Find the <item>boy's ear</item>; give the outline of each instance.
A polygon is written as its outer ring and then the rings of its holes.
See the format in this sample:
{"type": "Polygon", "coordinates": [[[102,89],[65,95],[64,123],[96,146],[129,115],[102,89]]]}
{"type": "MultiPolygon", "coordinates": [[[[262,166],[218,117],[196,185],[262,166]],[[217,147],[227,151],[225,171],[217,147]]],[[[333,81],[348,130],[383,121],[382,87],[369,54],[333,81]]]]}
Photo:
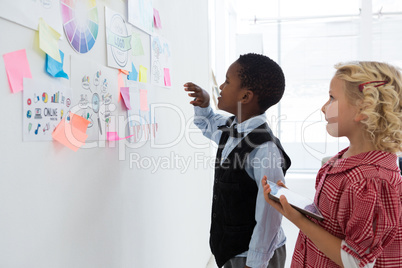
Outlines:
{"type": "Polygon", "coordinates": [[[253,92],[250,90],[245,90],[242,97],[241,102],[244,104],[248,103],[252,101],[254,97],[254,92],[253,92]]]}

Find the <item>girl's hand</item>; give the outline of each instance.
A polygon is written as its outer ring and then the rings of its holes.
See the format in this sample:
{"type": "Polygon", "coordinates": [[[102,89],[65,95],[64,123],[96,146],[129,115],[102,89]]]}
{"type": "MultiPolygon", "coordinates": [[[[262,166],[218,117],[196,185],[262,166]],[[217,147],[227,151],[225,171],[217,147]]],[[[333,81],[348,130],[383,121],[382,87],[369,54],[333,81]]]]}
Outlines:
{"type": "Polygon", "coordinates": [[[190,104],[204,108],[208,107],[210,102],[210,97],[207,91],[204,90],[195,84],[189,82],[185,84],[184,85],[184,90],[186,91],[193,92],[188,94],[190,97],[194,97],[195,99],[190,102],[190,104]]]}
{"type": "MultiPolygon", "coordinates": [[[[344,267],[341,256],[341,246],[342,240],[339,238],[333,235],[319,225],[310,220],[291,206],[288,202],[285,196],[280,196],[280,202],[277,202],[269,198],[268,195],[272,190],[267,182],[267,178],[265,175],[261,181],[264,189],[264,196],[265,200],[279,212],[294,224],[308,237],[312,240],[312,241],[324,254],[341,267],[344,267]]],[[[284,184],[280,182],[276,183],[281,186],[284,186],[284,184]]]]}
{"type": "MultiPolygon", "coordinates": [[[[277,202],[269,198],[268,195],[271,191],[271,189],[268,183],[267,182],[267,178],[268,177],[264,176],[261,182],[263,186],[264,190],[264,197],[267,203],[268,203],[284,216],[292,222],[297,225],[296,223],[300,218],[304,218],[304,216],[290,205],[287,200],[285,196],[280,196],[280,202],[277,202]]],[[[286,187],[283,183],[283,182],[278,180],[277,185],[282,187],[286,187]]]]}

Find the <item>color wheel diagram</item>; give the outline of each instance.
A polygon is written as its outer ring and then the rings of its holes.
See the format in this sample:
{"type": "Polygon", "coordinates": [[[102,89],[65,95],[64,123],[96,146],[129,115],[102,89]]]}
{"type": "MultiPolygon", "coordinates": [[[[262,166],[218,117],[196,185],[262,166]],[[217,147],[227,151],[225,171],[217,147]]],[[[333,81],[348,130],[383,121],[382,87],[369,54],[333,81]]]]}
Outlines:
{"type": "Polygon", "coordinates": [[[98,12],[95,0],[61,0],[61,10],[64,29],[66,35],[71,45],[76,52],[81,53],[86,53],[91,50],[94,45],[98,35],[99,25],[98,12]]]}

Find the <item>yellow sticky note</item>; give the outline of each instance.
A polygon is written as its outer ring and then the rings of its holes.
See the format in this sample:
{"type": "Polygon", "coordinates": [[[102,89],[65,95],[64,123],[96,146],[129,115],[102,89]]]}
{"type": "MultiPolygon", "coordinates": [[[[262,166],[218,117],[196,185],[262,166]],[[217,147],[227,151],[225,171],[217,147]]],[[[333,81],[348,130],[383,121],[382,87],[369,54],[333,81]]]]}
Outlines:
{"type": "Polygon", "coordinates": [[[141,82],[146,83],[147,81],[147,68],[141,65],[140,64],[139,73],[139,82],[141,82]]]}
{"type": "Polygon", "coordinates": [[[51,27],[41,18],[39,20],[39,47],[47,54],[55,60],[59,62],[61,62],[61,58],[60,56],[58,44],[58,39],[59,41],[61,35],[55,30],[51,27]]]}

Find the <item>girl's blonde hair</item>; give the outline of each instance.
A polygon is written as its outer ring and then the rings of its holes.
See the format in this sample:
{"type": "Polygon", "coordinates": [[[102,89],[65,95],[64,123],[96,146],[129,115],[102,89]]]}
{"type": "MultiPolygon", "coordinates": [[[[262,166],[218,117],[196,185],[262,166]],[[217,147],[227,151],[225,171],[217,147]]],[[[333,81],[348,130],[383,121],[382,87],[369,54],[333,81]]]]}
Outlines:
{"type": "Polygon", "coordinates": [[[352,105],[358,105],[362,114],[368,117],[362,121],[365,126],[376,149],[393,153],[398,153],[402,151],[402,88],[402,77],[400,69],[389,64],[377,62],[351,62],[347,63],[342,63],[335,65],[336,71],[335,76],[345,81],[346,89],[346,97],[352,105]],[[359,85],[375,81],[386,81],[386,84],[378,83],[369,83],[361,86],[362,91],[359,90],[359,85]]]}

